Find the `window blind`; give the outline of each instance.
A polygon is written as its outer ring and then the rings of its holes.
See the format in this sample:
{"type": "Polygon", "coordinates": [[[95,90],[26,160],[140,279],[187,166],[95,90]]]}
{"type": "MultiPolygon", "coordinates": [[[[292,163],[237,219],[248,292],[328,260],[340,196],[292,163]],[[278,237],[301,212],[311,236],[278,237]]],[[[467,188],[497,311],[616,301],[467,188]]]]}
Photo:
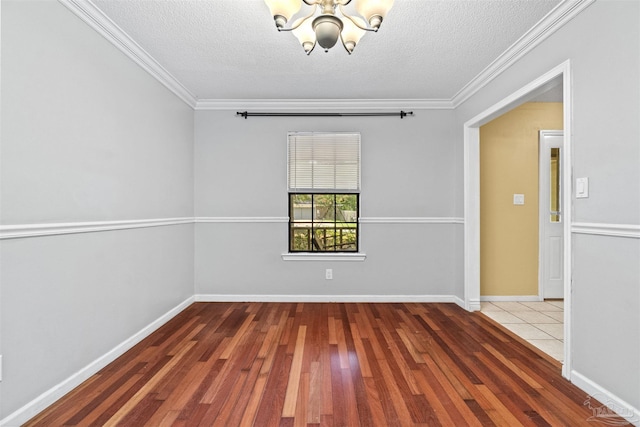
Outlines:
{"type": "Polygon", "coordinates": [[[360,133],[288,133],[288,186],[290,192],[333,192],[337,191],[346,192],[356,192],[360,190],[360,133]]]}

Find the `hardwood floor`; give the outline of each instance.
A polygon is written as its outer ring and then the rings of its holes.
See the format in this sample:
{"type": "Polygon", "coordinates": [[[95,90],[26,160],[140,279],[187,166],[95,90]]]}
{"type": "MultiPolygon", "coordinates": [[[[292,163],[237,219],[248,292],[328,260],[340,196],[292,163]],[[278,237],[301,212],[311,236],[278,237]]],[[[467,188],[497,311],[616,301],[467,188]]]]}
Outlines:
{"type": "Polygon", "coordinates": [[[373,426],[563,426],[594,425],[586,420],[594,414],[583,404],[588,396],[560,376],[560,364],[528,347],[480,314],[467,312],[453,304],[379,304],[195,303],[111,364],[25,425],[30,426],[102,425],[141,426],[373,426]]]}

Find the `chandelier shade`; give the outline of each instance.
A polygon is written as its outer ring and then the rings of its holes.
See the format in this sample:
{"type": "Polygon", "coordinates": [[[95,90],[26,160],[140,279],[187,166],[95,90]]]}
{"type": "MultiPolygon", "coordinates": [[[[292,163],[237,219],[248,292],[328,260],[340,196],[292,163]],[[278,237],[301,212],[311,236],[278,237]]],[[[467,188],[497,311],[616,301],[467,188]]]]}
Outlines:
{"type": "Polygon", "coordinates": [[[346,12],[344,7],[350,4],[353,0],[265,0],[273,18],[278,31],[291,31],[298,40],[306,53],[310,54],[317,44],[326,51],[337,45],[338,39],[350,55],[365,33],[369,31],[376,32],[389,11],[393,5],[394,0],[354,0],[355,9],[360,16],[346,12]]]}

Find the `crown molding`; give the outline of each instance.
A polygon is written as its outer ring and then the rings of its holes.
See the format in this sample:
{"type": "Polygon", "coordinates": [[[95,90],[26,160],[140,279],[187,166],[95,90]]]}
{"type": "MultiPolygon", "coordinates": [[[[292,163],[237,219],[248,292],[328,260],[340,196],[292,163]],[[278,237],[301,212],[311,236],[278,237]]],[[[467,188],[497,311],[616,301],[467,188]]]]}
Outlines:
{"type": "Polygon", "coordinates": [[[589,6],[596,0],[564,0],[459,91],[450,99],[284,99],[198,99],[180,82],[165,69],[150,55],[89,0],[57,0],[61,3],[135,62],[188,105],[195,110],[240,110],[257,109],[265,111],[279,111],[370,110],[395,109],[406,110],[451,110],[457,107],[475,94],[526,54],[589,6]]]}
{"type": "Polygon", "coordinates": [[[128,35],[89,0],[57,0],[121,51],[192,108],[195,108],[197,99],[187,88],[174,77],[128,35]]]}
{"type": "Polygon", "coordinates": [[[451,104],[456,108],[475,94],[508,68],[533,49],[589,6],[596,0],[564,0],[544,17],[533,27],[475,77],[460,90],[451,100],[451,104]]]}
{"type": "Polygon", "coordinates": [[[201,99],[196,102],[195,110],[245,110],[252,109],[264,111],[283,111],[290,110],[299,112],[306,111],[340,110],[344,111],[357,110],[379,110],[386,109],[395,110],[454,109],[451,100],[437,99],[430,100],[426,99],[307,99],[223,99],[219,100],[213,99],[201,99]]]}

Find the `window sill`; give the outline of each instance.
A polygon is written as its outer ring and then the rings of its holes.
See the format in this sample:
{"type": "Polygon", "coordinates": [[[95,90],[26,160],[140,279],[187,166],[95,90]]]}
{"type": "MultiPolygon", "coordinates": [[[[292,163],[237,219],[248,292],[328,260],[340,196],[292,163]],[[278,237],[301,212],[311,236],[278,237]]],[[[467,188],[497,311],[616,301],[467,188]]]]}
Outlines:
{"type": "Polygon", "coordinates": [[[362,253],[284,253],[282,256],[283,261],[364,261],[366,258],[366,254],[362,253]]]}

